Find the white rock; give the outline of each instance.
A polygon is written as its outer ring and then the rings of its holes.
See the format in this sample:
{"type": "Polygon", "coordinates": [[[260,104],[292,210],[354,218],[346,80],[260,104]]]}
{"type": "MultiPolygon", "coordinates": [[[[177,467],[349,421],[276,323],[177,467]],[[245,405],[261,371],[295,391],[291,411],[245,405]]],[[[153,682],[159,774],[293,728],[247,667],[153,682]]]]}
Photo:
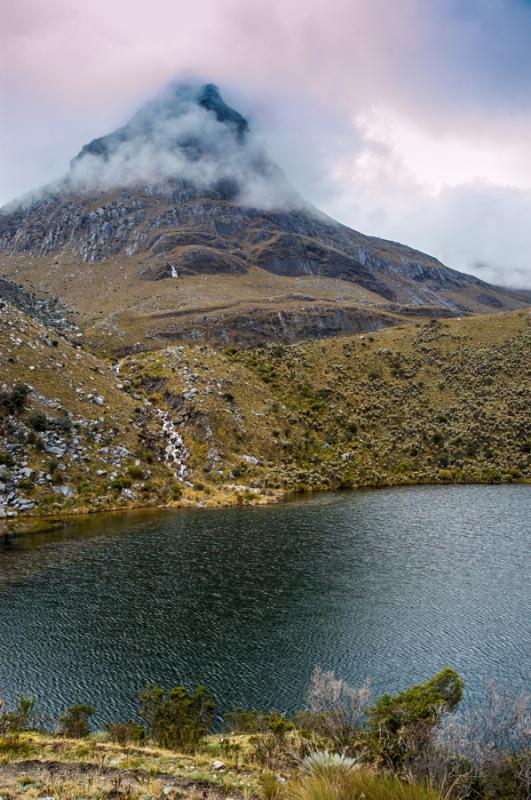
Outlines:
{"type": "Polygon", "coordinates": [[[67,498],[74,496],[74,491],[71,487],[64,485],[59,486],[53,486],[52,489],[53,492],[60,494],[67,498]]]}

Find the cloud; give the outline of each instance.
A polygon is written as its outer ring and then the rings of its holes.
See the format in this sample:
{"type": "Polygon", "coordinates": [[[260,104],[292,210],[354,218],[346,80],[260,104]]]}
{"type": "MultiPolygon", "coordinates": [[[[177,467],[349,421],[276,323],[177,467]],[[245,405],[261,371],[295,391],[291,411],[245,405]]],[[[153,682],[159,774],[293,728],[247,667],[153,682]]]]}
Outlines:
{"type": "Polygon", "coordinates": [[[126,122],[135,108],[174,77],[189,70],[221,85],[228,101],[253,120],[253,130],[265,140],[286,174],[309,200],[348,224],[424,246],[436,255],[451,254],[450,265],[484,274],[476,263],[498,264],[502,280],[528,280],[526,225],[519,228],[531,187],[531,155],[527,137],[531,121],[531,4],[520,0],[310,0],[199,0],[192,5],[181,0],[152,0],[149,6],[139,0],[8,0],[4,3],[0,40],[0,200],[4,200],[61,175],[71,157],[87,141],[126,122]],[[460,220],[466,196],[475,210],[467,207],[470,223],[466,237],[460,220]]]}
{"type": "Polygon", "coordinates": [[[298,208],[305,205],[280,170],[267,156],[257,137],[249,130],[247,121],[224,104],[215,87],[208,87],[211,106],[205,107],[205,91],[198,82],[173,84],[139,110],[128,123],[111,134],[88,143],[72,161],[66,176],[22,197],[20,202],[25,205],[51,193],[62,192],[85,193],[104,192],[117,188],[153,185],[163,188],[169,182],[172,193],[178,185],[185,193],[192,187],[201,191],[215,191],[239,204],[264,209],[298,208]]]}

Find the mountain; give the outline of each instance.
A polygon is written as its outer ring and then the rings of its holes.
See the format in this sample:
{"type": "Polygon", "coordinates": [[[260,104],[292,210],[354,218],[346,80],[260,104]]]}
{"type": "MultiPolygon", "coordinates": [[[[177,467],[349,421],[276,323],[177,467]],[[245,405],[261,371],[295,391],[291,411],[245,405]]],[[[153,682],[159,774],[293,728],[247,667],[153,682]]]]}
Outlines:
{"type": "Polygon", "coordinates": [[[447,316],[522,308],[529,300],[522,294],[491,285],[445,266],[436,259],[401,244],[363,235],[329,218],[301,198],[258,143],[246,118],[225,103],[217,87],[175,84],[138,111],[126,125],[85,145],[73,160],[64,179],[0,211],[0,275],[42,298],[58,297],[71,308],[89,343],[97,349],[116,352],[156,348],[174,340],[250,344],[272,339],[285,342],[379,328],[421,316],[447,316]]]}

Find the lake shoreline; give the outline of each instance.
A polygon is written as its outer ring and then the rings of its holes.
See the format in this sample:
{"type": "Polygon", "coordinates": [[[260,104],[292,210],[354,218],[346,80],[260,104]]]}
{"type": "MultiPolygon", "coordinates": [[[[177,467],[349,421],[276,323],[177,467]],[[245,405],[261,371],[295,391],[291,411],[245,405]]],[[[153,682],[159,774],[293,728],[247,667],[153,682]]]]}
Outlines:
{"type": "Polygon", "coordinates": [[[46,533],[66,527],[72,523],[97,516],[127,514],[138,512],[162,512],[223,509],[238,506],[256,507],[283,504],[321,494],[329,494],[345,492],[374,491],[396,488],[434,487],[530,485],[531,481],[526,478],[519,479],[491,481],[440,481],[385,483],[361,485],[323,489],[276,490],[275,494],[244,498],[236,494],[217,495],[212,501],[208,498],[203,501],[182,501],[161,505],[132,505],[90,510],[83,509],[44,515],[28,515],[21,519],[0,519],[0,544],[6,544],[13,538],[41,533],[46,533]]]}

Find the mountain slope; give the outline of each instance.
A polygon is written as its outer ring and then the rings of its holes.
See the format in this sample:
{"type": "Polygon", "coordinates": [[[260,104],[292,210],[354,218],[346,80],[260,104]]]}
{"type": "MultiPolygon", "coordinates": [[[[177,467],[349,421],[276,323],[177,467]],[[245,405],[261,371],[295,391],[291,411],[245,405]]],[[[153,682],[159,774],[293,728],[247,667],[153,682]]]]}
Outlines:
{"type": "Polygon", "coordinates": [[[168,341],[198,339],[246,344],[273,337],[285,341],[376,327],[399,321],[406,314],[444,315],[516,309],[526,305],[526,298],[445,267],[438,260],[405,246],[361,234],[330,219],[300,198],[258,145],[244,116],[227,106],[215,86],[173,86],[138,112],[127,125],[84,146],[63,180],[19,204],[0,211],[0,273],[37,293],[61,296],[80,316],[80,324],[101,344],[109,330],[122,350],[137,344],[152,347],[168,341]],[[102,304],[101,285],[107,287],[107,298],[102,304]]]}
{"type": "Polygon", "coordinates": [[[370,336],[360,335],[282,346],[218,350],[202,345],[175,346],[127,356],[116,366],[85,352],[6,302],[0,309],[0,480],[0,519],[10,521],[118,508],[268,502],[291,491],[423,483],[529,481],[531,437],[529,426],[529,315],[525,311],[386,328],[370,336]]]}

